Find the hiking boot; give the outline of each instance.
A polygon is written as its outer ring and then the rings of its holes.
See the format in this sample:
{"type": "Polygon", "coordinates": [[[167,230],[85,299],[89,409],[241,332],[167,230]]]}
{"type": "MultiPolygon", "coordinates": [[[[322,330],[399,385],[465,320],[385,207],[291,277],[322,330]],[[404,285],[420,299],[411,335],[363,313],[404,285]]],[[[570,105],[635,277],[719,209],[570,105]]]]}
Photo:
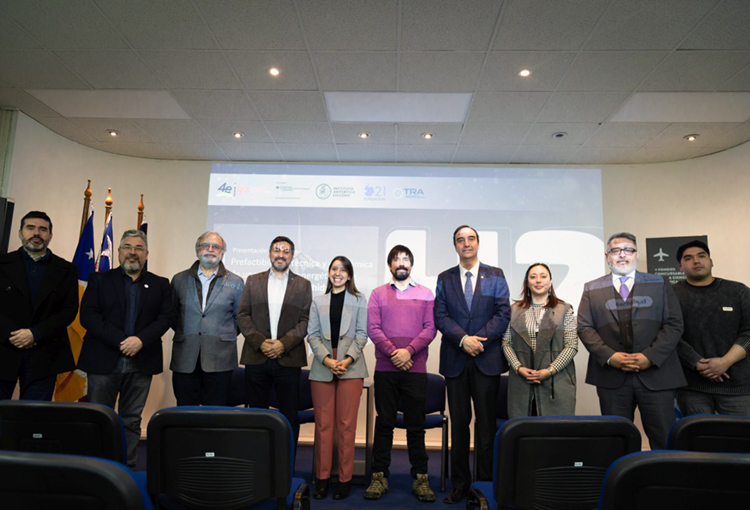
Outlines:
{"type": "Polygon", "coordinates": [[[412,492],[417,497],[420,502],[435,502],[435,493],[431,489],[428,482],[428,474],[417,474],[415,479],[412,484],[412,492]]]}
{"type": "Polygon", "coordinates": [[[373,473],[371,483],[364,493],[364,499],[379,499],[389,491],[388,485],[388,481],[383,472],[373,473]]]}

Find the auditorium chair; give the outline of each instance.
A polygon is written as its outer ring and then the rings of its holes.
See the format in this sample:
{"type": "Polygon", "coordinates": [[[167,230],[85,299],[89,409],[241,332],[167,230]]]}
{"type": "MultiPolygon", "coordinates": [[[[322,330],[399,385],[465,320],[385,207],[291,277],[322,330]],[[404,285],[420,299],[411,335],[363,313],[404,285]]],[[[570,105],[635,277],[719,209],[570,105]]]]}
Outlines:
{"type": "Polygon", "coordinates": [[[293,433],[288,421],[279,411],[243,408],[185,406],[160,410],[153,415],[148,425],[147,485],[149,493],[162,509],[202,509],[231,510],[249,508],[291,508],[298,510],[309,508],[309,487],[303,480],[293,478],[293,433]]]}
{"type": "Polygon", "coordinates": [[[127,467],[117,462],[100,458],[72,455],[7,451],[0,451],[0,507],[4,510],[55,509],[96,510],[152,510],[153,506],[145,490],[145,484],[139,484],[127,467]]]}
{"type": "Polygon", "coordinates": [[[740,454],[693,452],[658,450],[627,455],[613,463],[606,475],[598,508],[602,510],[643,510],[740,508],[750,500],[750,454],[740,454]]]}
{"type": "Polygon", "coordinates": [[[682,450],[698,452],[750,453],[750,416],[702,415],[694,415],[682,419],[673,425],[669,436],[667,448],[671,450],[682,450]]]}
{"type": "Polygon", "coordinates": [[[474,482],[470,490],[467,508],[493,509],[498,508],[542,508],[550,510],[589,510],[596,507],[606,470],[614,460],[641,449],[641,435],[633,423],[625,418],[610,416],[572,416],[568,417],[535,417],[511,419],[502,426],[495,439],[493,478],[492,482],[474,482]]]}

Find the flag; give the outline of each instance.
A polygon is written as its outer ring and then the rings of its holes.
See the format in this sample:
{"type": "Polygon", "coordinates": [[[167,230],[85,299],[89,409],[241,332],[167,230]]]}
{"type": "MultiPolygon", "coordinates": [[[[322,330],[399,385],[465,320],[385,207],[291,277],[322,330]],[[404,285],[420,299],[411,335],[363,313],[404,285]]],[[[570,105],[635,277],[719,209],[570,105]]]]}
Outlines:
{"type": "MultiPolygon", "coordinates": [[[[145,234],[148,235],[148,222],[146,218],[145,213],[144,215],[139,230],[145,234]]],[[[147,266],[148,262],[147,259],[144,263],[142,270],[145,271],[147,270],[147,266]]]]}
{"type": "Polygon", "coordinates": [[[113,235],[112,222],[112,213],[110,212],[107,218],[100,253],[96,265],[96,272],[105,272],[112,268],[113,235]]]}
{"type": "MultiPolygon", "coordinates": [[[[89,274],[95,271],[94,238],[94,229],[93,225],[94,215],[93,205],[89,207],[89,216],[82,233],[72,262],[78,267],[78,283],[79,305],[88,280],[89,274]]],[[[76,401],[84,397],[86,381],[84,373],[79,371],[58,374],[55,392],[55,401],[76,401]]],[[[81,326],[79,313],[68,329],[68,335],[75,362],[77,363],[81,351],[83,340],[86,330],[81,326]]]]}

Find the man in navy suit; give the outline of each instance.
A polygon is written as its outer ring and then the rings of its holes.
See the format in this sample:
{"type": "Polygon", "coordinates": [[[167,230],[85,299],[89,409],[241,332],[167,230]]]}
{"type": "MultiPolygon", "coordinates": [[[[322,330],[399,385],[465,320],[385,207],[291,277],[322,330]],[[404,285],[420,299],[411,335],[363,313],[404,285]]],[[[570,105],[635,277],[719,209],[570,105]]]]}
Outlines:
{"type": "Polygon", "coordinates": [[[127,465],[134,469],[137,458],[137,447],[141,432],[141,415],[147,399],[153,375],[163,371],[162,335],[169,329],[172,306],[169,280],[143,270],[148,254],[147,237],[142,231],[128,230],[122,236],[118,250],[120,267],[101,273],[92,273],[81,303],[80,316],[81,324],[87,329],[77,367],[88,373],[88,395],[90,401],[114,408],[119,396],[118,412],[124,424],[127,446],[127,465]]]}
{"type": "Polygon", "coordinates": [[[480,263],[478,258],[479,236],[474,228],[462,224],[453,234],[454,247],[459,257],[459,265],[442,272],[438,278],[434,309],[435,323],[442,336],[440,355],[440,373],[445,377],[452,425],[451,438],[452,443],[451,474],[452,491],[444,498],[444,503],[452,504],[462,501],[471,483],[469,460],[470,424],[472,416],[471,405],[472,399],[476,413],[475,453],[478,457],[477,478],[485,482],[492,479],[493,444],[496,428],[496,401],[500,374],[508,370],[507,362],[502,353],[501,340],[508,326],[510,314],[508,286],[501,269],[480,263]]]}

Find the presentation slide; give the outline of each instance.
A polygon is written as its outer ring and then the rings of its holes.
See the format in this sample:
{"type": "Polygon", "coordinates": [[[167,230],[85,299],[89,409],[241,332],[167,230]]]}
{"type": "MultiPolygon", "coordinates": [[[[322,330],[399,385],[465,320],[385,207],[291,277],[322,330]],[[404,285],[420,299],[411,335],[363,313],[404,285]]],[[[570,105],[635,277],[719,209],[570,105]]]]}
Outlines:
{"type": "Polygon", "coordinates": [[[395,244],[407,245],[415,255],[412,278],[434,290],[438,274],[459,262],[451,240],[456,227],[465,223],[474,227],[480,235],[479,258],[483,263],[503,267],[514,299],[520,291],[525,270],[533,262],[546,262],[551,268],[557,295],[577,307],[584,283],[603,274],[602,207],[601,176],[599,169],[584,169],[339,165],[213,164],[209,184],[207,229],[217,231],[226,239],[228,247],[224,260],[227,268],[243,277],[269,269],[269,246],[273,238],[281,234],[292,239],[297,247],[291,269],[311,281],[314,295],[325,293],[328,265],[335,255],[344,255],[353,262],[357,287],[366,294],[391,279],[385,258],[395,244]]]}

